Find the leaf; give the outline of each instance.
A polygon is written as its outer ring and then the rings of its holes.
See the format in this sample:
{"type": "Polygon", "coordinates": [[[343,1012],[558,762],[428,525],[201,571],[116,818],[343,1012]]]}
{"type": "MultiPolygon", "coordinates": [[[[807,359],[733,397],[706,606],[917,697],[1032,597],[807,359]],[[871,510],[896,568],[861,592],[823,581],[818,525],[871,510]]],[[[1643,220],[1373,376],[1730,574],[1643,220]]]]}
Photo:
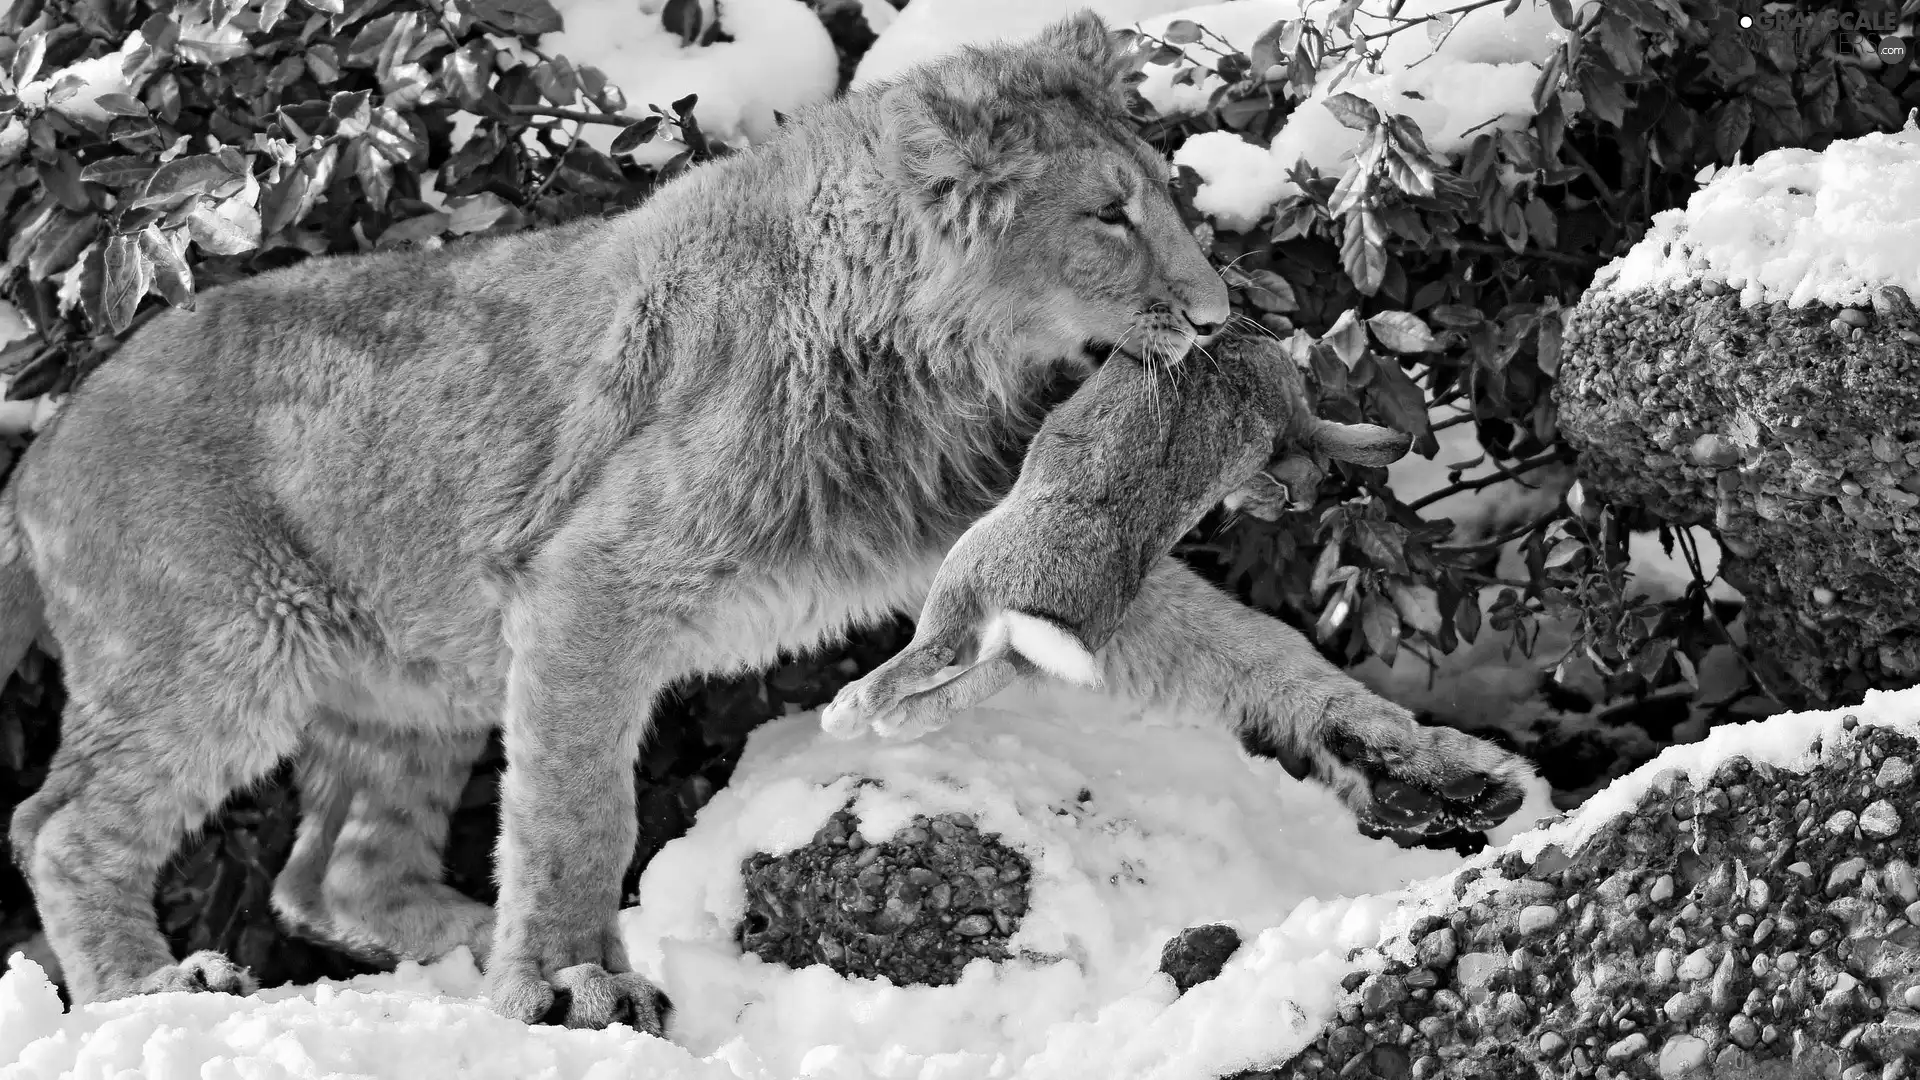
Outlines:
{"type": "Polygon", "coordinates": [[[668,31],[678,36],[688,45],[696,44],[702,36],[704,19],[700,0],[667,0],[661,14],[661,22],[668,31]]]}
{"type": "Polygon", "coordinates": [[[1340,567],[1341,543],[1335,539],[1323,546],[1316,560],[1315,566],[1310,582],[1310,594],[1317,603],[1334,583],[1334,575],[1340,567]]]}
{"type": "Polygon", "coordinates": [[[1246,279],[1241,286],[1248,300],[1254,307],[1263,312],[1282,313],[1295,311],[1298,307],[1296,295],[1290,283],[1278,274],[1267,270],[1256,270],[1246,275],[1246,279]]]}
{"type": "Polygon", "coordinates": [[[654,137],[663,121],[662,117],[656,115],[643,118],[623,128],[615,138],[610,147],[610,153],[616,156],[629,153],[654,137]]]}
{"type": "Polygon", "coordinates": [[[447,231],[451,218],[450,213],[435,211],[395,223],[382,232],[376,243],[376,248],[386,248],[404,243],[425,241],[447,231]]]}
{"type": "Polygon", "coordinates": [[[312,9],[323,13],[336,15],[345,12],[345,5],[344,0],[302,0],[303,4],[312,9]]]}
{"type": "Polygon", "coordinates": [[[1558,568],[1570,565],[1588,550],[1584,542],[1576,538],[1569,537],[1561,540],[1550,550],[1545,559],[1544,565],[1548,568],[1558,568]]]}
{"type": "Polygon", "coordinates": [[[1399,353],[1415,353],[1432,351],[1439,346],[1424,321],[1406,311],[1380,311],[1366,321],[1374,337],[1390,350],[1399,353]]]}
{"type": "Polygon", "coordinates": [[[1482,615],[1477,591],[1470,591],[1461,596],[1454,613],[1454,624],[1462,641],[1470,643],[1476,639],[1482,624],[1482,615]]]}
{"type": "Polygon", "coordinates": [[[365,133],[370,122],[372,113],[370,105],[371,90],[364,90],[355,92],[339,92],[331,96],[328,107],[328,117],[335,123],[335,132],[344,138],[353,139],[365,133]]]}
{"type": "Polygon", "coordinates": [[[1580,83],[1587,110],[1603,121],[1617,128],[1623,124],[1628,103],[1617,77],[1594,68],[1588,68],[1581,73],[1580,83]]]}
{"type": "Polygon", "coordinates": [[[184,194],[201,194],[214,195],[222,192],[235,182],[244,183],[244,177],[237,177],[218,154],[202,154],[174,158],[157,168],[142,192],[143,197],[150,197],[184,194]]]}
{"type": "Polygon", "coordinates": [[[1572,8],[1571,0],[1548,0],[1549,8],[1554,19],[1562,27],[1569,30],[1575,29],[1577,25],[1572,8]]]}
{"type": "Polygon", "coordinates": [[[150,226],[138,236],[140,254],[151,266],[152,278],[151,287],[172,306],[191,310],[194,305],[194,291],[192,274],[185,260],[170,240],[156,227],[150,226]]]}
{"type": "Polygon", "coordinates": [[[453,207],[447,230],[457,235],[464,235],[485,230],[493,225],[513,207],[492,192],[483,192],[464,201],[453,207]]]}
{"type": "Polygon", "coordinates": [[[1375,378],[1369,388],[1369,397],[1392,427],[1415,437],[1415,448],[1423,453],[1438,453],[1438,444],[1431,433],[1431,424],[1426,397],[1419,387],[1401,368],[1397,362],[1388,360],[1374,364],[1375,378]]]}
{"type": "Polygon", "coordinates": [[[1400,641],[1401,620],[1392,603],[1378,594],[1369,594],[1364,601],[1362,615],[1362,631],[1369,647],[1383,664],[1392,665],[1397,657],[1400,641]]]}
{"type": "Polygon", "coordinates": [[[1304,24],[1302,19],[1285,19],[1272,24],[1257,37],[1249,51],[1252,73],[1257,77],[1263,79],[1270,77],[1272,69],[1286,63],[1298,47],[1304,24]]]}
{"type": "Polygon", "coordinates": [[[235,255],[254,249],[259,243],[261,221],[258,210],[230,201],[218,207],[197,209],[187,220],[189,238],[204,252],[211,255],[235,255]]]}
{"type": "Polygon", "coordinates": [[[1357,223],[1349,219],[1345,224],[1341,250],[1342,264],[1349,277],[1362,294],[1371,296],[1377,292],[1385,273],[1386,253],[1381,244],[1369,238],[1364,227],[1357,227],[1357,223]]]}
{"type": "Polygon", "coordinates": [[[1426,33],[1431,45],[1437,48],[1449,35],[1454,24],[1454,18],[1452,14],[1447,12],[1438,12],[1428,17],[1425,26],[1426,33]]]}
{"type": "Polygon", "coordinates": [[[151,281],[151,269],[140,250],[139,237],[132,235],[120,235],[108,239],[104,257],[104,280],[102,310],[107,322],[107,330],[116,335],[124,332],[130,324],[141,299],[148,291],[151,281]]]}
{"type": "Polygon", "coordinates": [[[1726,645],[1718,645],[1708,650],[1697,665],[1698,690],[1695,696],[1700,703],[1709,705],[1721,703],[1732,698],[1745,688],[1748,682],[1748,670],[1734,649],[1726,645]]]}
{"type": "Polygon", "coordinates": [[[1441,630],[1442,622],[1437,594],[1432,586],[1418,583],[1410,584],[1397,579],[1388,584],[1388,591],[1395,609],[1403,623],[1425,633],[1437,635],[1441,630]]]}
{"type": "Polygon", "coordinates": [[[1350,92],[1344,92],[1327,98],[1323,105],[1346,127],[1359,130],[1367,130],[1379,124],[1380,120],[1379,112],[1372,104],[1350,92]]]}
{"type": "Polygon", "coordinates": [[[1341,314],[1323,338],[1350,371],[1366,350],[1366,332],[1354,309],[1349,308],[1341,314]]]}
{"type": "Polygon", "coordinates": [[[1185,19],[1176,19],[1169,23],[1161,38],[1170,44],[1185,45],[1198,42],[1202,36],[1202,28],[1198,23],[1185,19]]]}
{"type": "Polygon", "coordinates": [[[30,34],[19,42],[14,53],[11,73],[15,88],[23,88],[35,79],[43,63],[47,48],[47,34],[43,31],[30,34]]]}
{"type": "Polygon", "coordinates": [[[133,187],[144,184],[157,169],[152,161],[136,156],[119,156],[94,162],[81,171],[80,180],[113,188],[133,187]]]}
{"type": "Polygon", "coordinates": [[[1648,642],[1632,659],[1633,671],[1651,684],[1673,654],[1673,643],[1665,639],[1655,639],[1648,642]]]}
{"type": "Polygon", "coordinates": [[[1365,519],[1356,523],[1355,541],[1365,555],[1378,567],[1395,574],[1404,575],[1410,571],[1404,555],[1408,534],[1405,528],[1395,523],[1365,519]]]}
{"type": "Polygon", "coordinates": [[[568,108],[575,104],[579,94],[579,80],[571,64],[563,57],[537,64],[530,73],[530,77],[545,99],[555,107],[568,108]]]}
{"type": "Polygon", "coordinates": [[[563,28],[562,16],[545,0],[472,0],[472,8],[475,16],[482,21],[513,33],[531,35],[560,32],[563,28]]]}

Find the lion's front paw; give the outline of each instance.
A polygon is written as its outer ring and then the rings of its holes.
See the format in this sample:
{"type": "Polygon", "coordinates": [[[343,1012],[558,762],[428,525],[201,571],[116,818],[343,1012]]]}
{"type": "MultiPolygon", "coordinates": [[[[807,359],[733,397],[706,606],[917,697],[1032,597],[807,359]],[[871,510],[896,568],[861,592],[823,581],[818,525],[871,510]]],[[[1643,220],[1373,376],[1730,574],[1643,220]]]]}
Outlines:
{"type": "Polygon", "coordinates": [[[1273,733],[1269,726],[1241,733],[1242,742],[1252,754],[1279,759],[1297,779],[1311,777],[1335,789],[1369,833],[1412,834],[1475,833],[1496,827],[1522,806],[1533,770],[1525,760],[1492,743],[1450,728],[1420,726],[1407,712],[1385,701],[1369,695],[1331,707],[1323,723],[1302,737],[1273,733]]]}
{"type": "Polygon", "coordinates": [[[253,993],[258,985],[247,970],[216,951],[201,949],[179,962],[154,972],[141,981],[136,992],[144,994],[173,992],[222,993],[244,996],[253,993]]]}
{"type": "Polygon", "coordinates": [[[667,995],[642,976],[631,972],[611,973],[598,964],[584,963],[563,968],[545,978],[534,965],[511,965],[491,975],[488,995],[495,1012],[526,1023],[561,1024],[570,1028],[601,1029],[619,1022],[662,1038],[673,1007],[667,995]]]}
{"type": "Polygon", "coordinates": [[[1347,799],[1362,821],[1386,832],[1432,834],[1457,831],[1476,832],[1496,827],[1519,809],[1526,797],[1526,780],[1533,770],[1525,761],[1494,744],[1448,727],[1423,727],[1408,720],[1396,722],[1383,717],[1379,720],[1331,726],[1322,739],[1328,768],[1346,773],[1358,782],[1340,786],[1364,797],[1347,799]]]}

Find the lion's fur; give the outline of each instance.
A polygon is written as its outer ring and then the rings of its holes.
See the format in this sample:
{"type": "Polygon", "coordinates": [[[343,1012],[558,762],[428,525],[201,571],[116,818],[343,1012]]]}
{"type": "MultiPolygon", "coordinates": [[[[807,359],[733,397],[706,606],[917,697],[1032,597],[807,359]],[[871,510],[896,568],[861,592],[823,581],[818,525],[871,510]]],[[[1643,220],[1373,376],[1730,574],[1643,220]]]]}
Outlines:
{"type": "MultiPolygon", "coordinates": [[[[203,293],[195,310],[160,314],[85,383],[17,469],[0,549],[0,645],[23,650],[43,617],[63,656],[71,700],[48,782],[15,816],[11,837],[77,1001],[163,988],[242,987],[218,956],[173,965],[150,908],[154,873],[180,839],[237,788],[296,756],[308,812],[275,903],[290,919],[372,950],[425,958],[461,942],[486,952],[494,1007],[532,1021],[568,991],[567,1022],[599,1026],[621,1016],[658,1030],[665,1004],[627,966],[613,921],[635,824],[631,774],[654,695],[682,675],[746,668],[918,602],[945,547],[1004,492],[1056,386],[1085,368],[1086,345],[1128,344],[1170,360],[1227,316],[1226,293],[1166,199],[1164,163],[1125,131],[1113,77],[1123,61],[1090,15],[1028,44],[974,50],[798,116],[767,145],[697,169],[622,217],[431,251],[319,259],[203,293]],[[447,806],[481,736],[498,724],[506,736],[497,924],[446,894],[436,877],[447,806]],[[1123,199],[1134,225],[1120,231],[1087,218],[1107,198],[1123,199]]],[[[1267,746],[1309,746],[1336,711],[1429,772],[1509,768],[1505,759],[1426,738],[1281,628],[1170,565],[1156,570],[1103,658],[1108,683],[1215,713],[1267,746]]],[[[1360,809],[1366,784],[1325,754],[1306,749],[1360,809]]]]}

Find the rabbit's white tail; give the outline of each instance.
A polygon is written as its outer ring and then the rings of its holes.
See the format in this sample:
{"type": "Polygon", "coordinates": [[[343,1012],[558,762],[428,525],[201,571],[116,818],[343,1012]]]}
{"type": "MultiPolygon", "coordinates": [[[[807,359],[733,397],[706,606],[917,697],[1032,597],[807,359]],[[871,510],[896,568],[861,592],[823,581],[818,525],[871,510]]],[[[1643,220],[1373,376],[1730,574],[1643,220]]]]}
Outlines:
{"type": "Polygon", "coordinates": [[[1050,675],[1085,686],[1098,686],[1102,681],[1096,658],[1075,635],[1060,624],[1043,617],[1010,610],[1001,610],[989,620],[984,631],[981,650],[983,655],[1009,651],[1017,653],[1050,675]]]}

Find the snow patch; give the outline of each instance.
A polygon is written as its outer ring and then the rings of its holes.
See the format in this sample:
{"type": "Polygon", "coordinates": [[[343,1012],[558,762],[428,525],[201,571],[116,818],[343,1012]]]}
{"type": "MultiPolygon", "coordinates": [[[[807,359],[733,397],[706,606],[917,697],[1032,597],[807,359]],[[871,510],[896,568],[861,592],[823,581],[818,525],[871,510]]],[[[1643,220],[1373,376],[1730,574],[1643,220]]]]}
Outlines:
{"type": "MultiPolygon", "coordinates": [[[[660,17],[666,0],[554,0],[565,28],[542,39],[544,50],[599,69],[627,97],[627,116],[645,117],[651,104],[664,108],[690,93],[700,96],[694,113],[707,135],[733,145],[764,139],[775,130],[774,112],[789,113],[833,96],[838,78],[838,54],[815,12],[798,0],[724,0],[718,6],[720,26],[733,40],[694,47],[666,28],[660,17]]],[[[674,129],[668,124],[657,137],[634,152],[636,161],[660,166],[686,147],[668,137],[674,129]]],[[[606,152],[620,129],[609,125],[583,125],[582,141],[606,152]]]]}
{"type": "Polygon", "coordinates": [[[1833,142],[1823,151],[1795,148],[1771,150],[1749,165],[1736,164],[1719,171],[1680,208],[1658,213],[1644,239],[1598,274],[1594,288],[1605,294],[1668,289],[1703,280],[1717,280],[1739,291],[1743,306],[1769,300],[1797,307],[1816,302],[1836,306],[1866,304],[1874,287],[1891,284],[1920,297],[1920,185],[1920,130],[1911,118],[1905,130],[1833,142]]]}

